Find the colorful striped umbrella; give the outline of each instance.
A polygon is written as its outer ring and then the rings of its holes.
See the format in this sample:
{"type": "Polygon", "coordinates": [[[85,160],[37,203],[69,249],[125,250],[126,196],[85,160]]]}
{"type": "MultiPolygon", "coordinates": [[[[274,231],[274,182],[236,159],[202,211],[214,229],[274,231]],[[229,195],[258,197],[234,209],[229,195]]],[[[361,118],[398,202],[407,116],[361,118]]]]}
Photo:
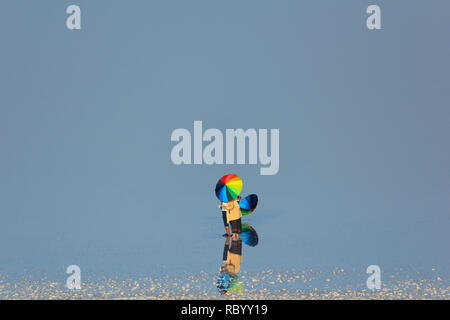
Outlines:
{"type": "Polygon", "coordinates": [[[240,193],[242,189],[242,180],[237,175],[231,174],[227,174],[218,181],[216,185],[215,192],[217,197],[220,201],[227,202],[234,200],[240,193]]]}
{"type": "Polygon", "coordinates": [[[258,202],[258,198],[256,194],[251,194],[240,201],[239,204],[241,211],[242,215],[247,215],[253,212],[256,208],[258,202]]]}

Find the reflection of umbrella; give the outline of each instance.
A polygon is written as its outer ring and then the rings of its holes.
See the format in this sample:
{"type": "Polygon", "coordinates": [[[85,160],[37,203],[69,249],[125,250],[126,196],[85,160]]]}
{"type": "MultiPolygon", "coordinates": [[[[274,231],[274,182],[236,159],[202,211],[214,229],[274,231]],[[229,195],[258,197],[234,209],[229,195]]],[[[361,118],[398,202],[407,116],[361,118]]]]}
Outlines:
{"type": "Polygon", "coordinates": [[[228,289],[229,274],[225,272],[220,272],[219,276],[216,282],[217,287],[220,293],[222,294],[226,294],[228,289]]]}
{"type": "Polygon", "coordinates": [[[244,290],[243,284],[240,280],[236,274],[232,274],[234,275],[230,275],[230,279],[228,285],[228,291],[230,294],[233,293],[242,293],[244,290]]]}
{"type": "Polygon", "coordinates": [[[237,275],[235,274],[230,274],[227,272],[225,272],[221,271],[218,278],[216,284],[220,294],[224,295],[228,295],[238,293],[242,293],[244,290],[243,283],[239,279],[237,275]]]}
{"type": "Polygon", "coordinates": [[[258,202],[258,198],[256,194],[251,194],[240,201],[239,204],[241,211],[242,215],[247,215],[253,212],[256,208],[258,202]]]}
{"type": "Polygon", "coordinates": [[[253,247],[257,245],[259,240],[256,232],[254,228],[244,223],[243,222],[241,232],[239,238],[246,244],[253,247]]]}
{"type": "Polygon", "coordinates": [[[216,195],[219,200],[224,202],[228,202],[235,199],[240,193],[242,189],[242,181],[237,175],[229,174],[224,176],[217,182],[215,190],[216,195]]]}

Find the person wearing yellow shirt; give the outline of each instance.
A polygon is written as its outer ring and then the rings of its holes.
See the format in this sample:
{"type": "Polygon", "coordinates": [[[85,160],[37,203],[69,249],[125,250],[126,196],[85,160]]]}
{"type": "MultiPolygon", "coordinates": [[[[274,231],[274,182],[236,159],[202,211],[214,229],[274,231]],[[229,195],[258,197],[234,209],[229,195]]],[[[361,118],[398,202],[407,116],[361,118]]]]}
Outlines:
{"type": "Polygon", "coordinates": [[[232,238],[233,240],[237,240],[239,239],[239,235],[241,232],[241,218],[242,216],[238,201],[242,200],[241,196],[236,198],[237,199],[227,202],[223,202],[220,206],[221,208],[226,210],[226,214],[227,224],[231,225],[232,234],[232,238]]]}
{"type": "Polygon", "coordinates": [[[231,235],[229,226],[227,216],[227,210],[223,208],[222,207],[223,202],[222,201],[219,207],[220,207],[222,211],[222,217],[224,225],[226,232],[223,236],[230,237],[231,235]]]}

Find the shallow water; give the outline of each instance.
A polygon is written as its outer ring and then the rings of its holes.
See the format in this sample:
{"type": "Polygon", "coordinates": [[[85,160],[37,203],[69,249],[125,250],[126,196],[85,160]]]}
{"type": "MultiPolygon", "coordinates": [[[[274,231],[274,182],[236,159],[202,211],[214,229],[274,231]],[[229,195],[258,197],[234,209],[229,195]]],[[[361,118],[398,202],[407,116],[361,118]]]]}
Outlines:
{"type": "MultiPolygon", "coordinates": [[[[0,299],[221,299],[225,298],[266,299],[450,299],[449,269],[423,264],[397,266],[392,263],[381,264],[382,290],[371,291],[366,288],[367,273],[366,268],[375,261],[366,259],[365,255],[358,256],[349,248],[348,259],[334,261],[336,265],[327,264],[322,261],[333,261],[335,255],[323,256],[311,249],[312,239],[295,243],[295,235],[301,228],[296,227],[289,229],[282,218],[251,215],[243,218],[244,223],[250,225],[257,234],[257,245],[242,243],[240,271],[235,274],[237,285],[231,287],[225,280],[225,289],[219,290],[220,269],[223,264],[223,253],[227,238],[221,236],[223,231],[219,211],[217,216],[204,217],[193,223],[199,228],[194,232],[175,232],[181,225],[162,228],[155,239],[150,241],[156,234],[147,234],[148,241],[128,247],[126,243],[120,241],[113,245],[102,242],[70,242],[68,237],[54,241],[42,240],[16,244],[21,250],[5,252],[1,270],[0,299]],[[65,287],[67,275],[64,270],[73,263],[81,267],[82,290],[69,290],[65,287]],[[269,230],[283,222],[285,233],[274,233],[269,230]],[[308,264],[316,259],[315,264],[308,264]]],[[[228,250],[233,242],[228,240],[228,250]]]]}
{"type": "Polygon", "coordinates": [[[341,268],[329,273],[324,273],[311,271],[305,272],[290,271],[279,273],[269,270],[257,273],[241,272],[239,279],[242,287],[238,290],[222,293],[215,288],[216,276],[212,274],[202,273],[177,276],[167,276],[136,278],[120,278],[94,277],[84,280],[81,290],[68,290],[63,282],[48,279],[34,280],[29,279],[11,280],[5,277],[0,277],[0,299],[7,299],[401,299],[450,299],[450,285],[448,281],[443,281],[441,277],[437,276],[432,280],[420,279],[422,275],[406,280],[397,280],[394,275],[390,275],[388,280],[384,281],[382,289],[373,291],[363,287],[353,287],[349,284],[354,282],[356,274],[349,274],[341,268]],[[341,281],[347,282],[346,286],[338,285],[341,281]],[[318,287],[319,282],[327,284],[318,287]]]}

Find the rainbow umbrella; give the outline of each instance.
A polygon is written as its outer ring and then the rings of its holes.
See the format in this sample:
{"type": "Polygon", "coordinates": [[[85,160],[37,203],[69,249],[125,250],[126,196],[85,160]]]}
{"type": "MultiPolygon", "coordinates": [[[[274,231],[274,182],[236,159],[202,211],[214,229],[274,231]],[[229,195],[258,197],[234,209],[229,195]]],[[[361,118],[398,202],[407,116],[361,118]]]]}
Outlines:
{"type": "Polygon", "coordinates": [[[258,202],[258,198],[256,194],[252,194],[242,199],[239,203],[239,205],[242,215],[247,215],[253,212],[256,208],[258,202]]]}
{"type": "Polygon", "coordinates": [[[247,224],[243,223],[239,237],[244,243],[252,247],[255,247],[258,243],[259,240],[258,235],[254,228],[247,224]]]}
{"type": "Polygon", "coordinates": [[[215,192],[217,197],[220,201],[227,202],[234,200],[240,193],[242,189],[242,180],[237,175],[231,174],[227,174],[218,181],[216,185],[215,192]]]}

